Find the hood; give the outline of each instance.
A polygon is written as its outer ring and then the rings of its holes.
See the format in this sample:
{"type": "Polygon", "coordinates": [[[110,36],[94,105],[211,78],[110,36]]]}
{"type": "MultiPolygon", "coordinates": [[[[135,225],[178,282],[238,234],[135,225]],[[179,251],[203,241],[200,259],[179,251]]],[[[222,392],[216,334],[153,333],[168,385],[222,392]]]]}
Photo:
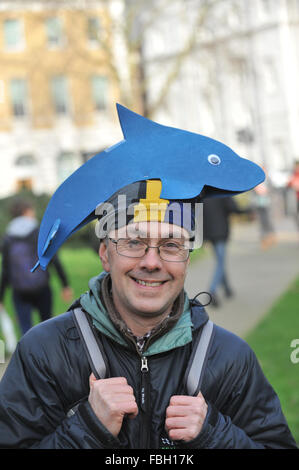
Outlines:
{"type": "MultiPolygon", "coordinates": [[[[121,345],[128,347],[128,343],[120,332],[115,327],[111,320],[107,311],[100,298],[101,282],[104,277],[108,274],[104,272],[98,276],[92,278],[89,282],[89,288],[91,289],[80,297],[80,304],[92,317],[94,326],[105,335],[121,345]]],[[[191,308],[189,298],[185,292],[185,300],[183,313],[174,327],[162,336],[152,343],[144,353],[147,356],[164,352],[184,345],[192,341],[192,331],[194,327],[191,317],[191,308]]]]}
{"type": "Polygon", "coordinates": [[[6,231],[7,235],[14,237],[22,238],[26,237],[38,227],[38,223],[37,220],[31,217],[24,216],[20,216],[12,220],[9,224],[6,231]]]}

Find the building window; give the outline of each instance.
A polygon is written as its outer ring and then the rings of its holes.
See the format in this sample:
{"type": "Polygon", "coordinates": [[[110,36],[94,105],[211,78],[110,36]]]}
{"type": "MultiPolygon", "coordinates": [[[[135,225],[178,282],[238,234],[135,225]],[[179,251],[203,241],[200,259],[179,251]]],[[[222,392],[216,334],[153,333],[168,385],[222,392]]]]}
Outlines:
{"type": "Polygon", "coordinates": [[[97,111],[101,111],[107,109],[107,100],[108,82],[107,78],[102,76],[93,76],[91,79],[92,92],[92,96],[95,108],[97,111]]]}
{"type": "Polygon", "coordinates": [[[97,45],[99,43],[100,37],[101,28],[99,18],[95,17],[89,17],[87,20],[87,35],[89,43],[89,44],[93,45],[97,45]]]}
{"type": "Polygon", "coordinates": [[[27,83],[25,79],[12,79],[10,83],[10,89],[11,99],[12,105],[13,115],[17,117],[25,116],[27,113],[27,83]]]}
{"type": "Polygon", "coordinates": [[[24,44],[23,25],[20,20],[14,19],[4,20],[3,26],[4,30],[4,45],[7,50],[19,50],[23,48],[24,44]]]}
{"type": "Polygon", "coordinates": [[[265,13],[269,13],[272,10],[273,4],[272,0],[262,0],[262,6],[263,10],[265,13]]]}
{"type": "Polygon", "coordinates": [[[55,112],[60,115],[68,114],[69,110],[69,105],[68,90],[67,81],[65,77],[61,76],[57,76],[52,78],[51,83],[51,88],[52,96],[55,112]]]}
{"type": "Polygon", "coordinates": [[[34,157],[30,154],[25,154],[18,156],[15,161],[15,165],[19,167],[33,167],[35,164],[36,163],[34,157]]]}
{"type": "Polygon", "coordinates": [[[100,151],[99,150],[96,150],[92,151],[81,151],[81,159],[82,163],[86,163],[87,161],[98,153],[100,153],[100,151]]]}
{"type": "Polygon", "coordinates": [[[62,33],[62,27],[60,19],[56,17],[51,17],[46,20],[46,26],[47,42],[49,47],[58,47],[62,45],[63,38],[62,33]]]}

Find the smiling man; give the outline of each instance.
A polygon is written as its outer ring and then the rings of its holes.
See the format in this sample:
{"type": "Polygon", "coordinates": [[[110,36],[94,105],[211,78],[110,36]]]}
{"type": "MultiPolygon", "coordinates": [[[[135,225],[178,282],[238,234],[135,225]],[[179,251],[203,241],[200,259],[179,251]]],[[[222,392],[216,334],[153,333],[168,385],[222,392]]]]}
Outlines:
{"type": "MultiPolygon", "coordinates": [[[[242,339],[215,325],[211,344],[206,358],[203,379],[190,394],[188,385],[189,371],[199,364],[190,362],[197,349],[198,340],[204,337],[205,326],[210,324],[206,310],[195,300],[189,299],[183,287],[188,267],[190,250],[199,245],[201,228],[197,207],[204,195],[187,200],[184,185],[180,188],[181,166],[173,185],[167,184],[171,194],[176,188],[178,198],[161,199],[163,185],[160,179],[141,178],[115,191],[89,214],[90,198],[80,206],[82,197],[78,187],[80,171],[62,186],[62,192],[55,196],[46,213],[40,239],[39,262],[46,265],[67,235],[94,217],[98,218],[96,231],[100,239],[99,255],[105,271],[89,281],[89,289],[64,313],[31,329],[21,340],[0,383],[0,448],[75,449],[204,449],[242,449],[297,448],[282,412],[278,397],[264,375],[252,350],[242,339]],[[96,376],[73,313],[79,310],[89,323],[95,341],[97,358],[103,357],[106,375],[96,376]],[[78,197],[71,205],[68,199],[72,185],[78,197]]],[[[100,194],[115,176],[111,167],[112,174],[93,185],[100,194]]],[[[222,158],[212,153],[209,144],[207,161],[218,165],[222,158]]],[[[198,196],[197,185],[193,188],[185,174],[186,186],[198,196]]],[[[99,178],[99,173],[90,172],[87,164],[88,179],[99,178]]],[[[235,189],[235,181],[226,181],[226,190],[235,189]]],[[[154,167],[156,152],[155,146],[151,154],[154,167]]],[[[130,120],[129,135],[136,128],[130,120]]],[[[160,156],[154,171],[159,174],[160,156]]],[[[214,184],[222,180],[217,171],[214,184]]],[[[108,155],[99,158],[105,164],[108,155]]],[[[246,167],[252,184],[251,170],[246,167]]],[[[139,155],[147,150],[143,145],[139,155]]],[[[199,349],[199,360],[204,360],[199,349]]],[[[209,185],[213,181],[209,172],[209,185]]],[[[171,149],[171,163],[174,155],[171,149]]]]}
{"type": "MultiPolygon", "coordinates": [[[[134,223],[133,232],[139,236],[130,237],[131,226],[125,226],[111,233],[100,245],[99,253],[104,269],[108,274],[102,279],[101,290],[105,304],[115,325],[134,345],[140,357],[144,378],[148,372],[148,360],[145,354],[150,342],[157,339],[175,325],[183,312],[184,302],[184,282],[189,262],[190,235],[184,228],[155,221],[134,223]],[[150,237],[153,232],[157,235],[154,239],[150,237]]],[[[96,381],[93,375],[90,380],[91,390],[89,401],[96,415],[113,435],[118,435],[126,415],[136,418],[139,412],[133,387],[129,385],[125,377],[96,381]],[[103,402],[103,396],[107,396],[107,401],[103,402]]],[[[180,405],[174,396],[167,410],[169,418],[168,425],[165,420],[165,429],[175,438],[177,431],[170,421],[175,417],[188,419],[188,427],[180,430],[181,436],[190,439],[198,434],[207,411],[207,407],[202,397],[197,397],[193,406],[187,406],[191,397],[185,397],[188,403],[183,402],[177,412],[174,405],[180,405]],[[198,419],[194,435],[190,434],[189,428],[196,414],[198,419]]],[[[141,435],[143,439],[137,447],[149,447],[151,440],[150,429],[143,428],[141,435]]],[[[84,296],[81,301],[87,312],[91,306],[84,296]]],[[[144,386],[142,394],[148,393],[147,401],[149,402],[151,391],[144,386]]],[[[149,408],[140,412],[140,416],[153,411],[149,408]]]]}
{"type": "Polygon", "coordinates": [[[140,192],[142,187],[152,187],[158,181],[151,181],[135,183],[119,191],[116,196],[134,194],[134,211],[130,210],[133,197],[128,197],[123,215],[115,203],[115,194],[112,199],[114,209],[99,218],[102,237],[99,249],[99,255],[105,272],[89,282],[90,290],[80,296],[68,312],[34,328],[22,339],[0,385],[0,447],[41,448],[236,448],[250,449],[261,448],[291,448],[296,447],[281,410],[278,398],[264,376],[253,353],[245,342],[228,332],[216,326],[202,385],[192,397],[188,395],[186,377],[191,355],[209,316],[198,302],[190,300],[184,290],[184,283],[190,259],[190,250],[194,245],[194,222],[195,206],[184,205],[178,200],[170,213],[172,202],[163,207],[158,201],[151,200],[140,212],[140,192]],[[75,326],[72,309],[80,307],[89,318],[102,351],[107,370],[106,377],[98,378],[93,374],[81,339],[75,326]]]}

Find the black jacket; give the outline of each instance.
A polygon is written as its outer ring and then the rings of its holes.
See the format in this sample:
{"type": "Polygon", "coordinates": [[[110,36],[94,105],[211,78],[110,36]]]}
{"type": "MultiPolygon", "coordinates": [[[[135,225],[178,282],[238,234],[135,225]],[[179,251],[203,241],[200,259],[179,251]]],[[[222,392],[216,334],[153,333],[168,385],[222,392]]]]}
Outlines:
{"type": "MultiPolygon", "coordinates": [[[[231,448],[235,449],[276,448],[297,448],[282,413],[278,398],[264,376],[253,352],[244,340],[217,326],[208,361],[202,388],[202,393],[208,404],[208,413],[202,430],[196,439],[188,443],[170,442],[165,430],[165,411],[173,394],[185,394],[184,378],[192,348],[192,343],[148,357],[148,372],[144,375],[140,370],[140,358],[133,344],[122,346],[110,338],[101,334],[110,376],[125,376],[134,390],[139,410],[136,419],[125,420],[118,438],[113,437],[96,417],[88,403],[90,369],[82,343],[76,330],[71,311],[33,327],[21,340],[0,384],[0,448],[78,449],[141,448],[231,448]],[[68,412],[77,402],[81,402],[76,412],[70,416],[68,412]],[[144,406],[141,406],[141,388],[145,394],[144,406]]],[[[208,318],[203,307],[192,307],[193,336],[197,335],[208,318]]]]}
{"type": "MultiPolygon", "coordinates": [[[[11,267],[9,260],[9,253],[10,243],[13,242],[14,238],[19,238],[6,235],[4,238],[2,245],[2,255],[0,289],[0,302],[2,302],[5,294],[6,289],[11,285],[10,276],[11,267]]],[[[60,261],[58,255],[54,256],[50,265],[54,267],[60,279],[61,283],[63,287],[67,287],[69,285],[67,276],[60,261]]],[[[27,235],[23,235],[19,237],[27,242],[35,248],[37,246],[38,234],[38,227],[27,235]]]]}
{"type": "Polygon", "coordinates": [[[243,209],[238,206],[232,197],[219,198],[215,197],[216,198],[207,199],[203,205],[203,239],[211,242],[224,241],[228,239],[230,234],[230,216],[234,213],[239,214],[250,213],[250,209],[243,209]]]}

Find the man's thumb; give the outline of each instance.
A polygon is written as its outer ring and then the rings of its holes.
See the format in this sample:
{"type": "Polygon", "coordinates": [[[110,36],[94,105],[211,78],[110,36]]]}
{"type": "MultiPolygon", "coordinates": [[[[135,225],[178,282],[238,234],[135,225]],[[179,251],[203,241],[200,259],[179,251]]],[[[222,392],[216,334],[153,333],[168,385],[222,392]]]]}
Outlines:
{"type": "Polygon", "coordinates": [[[90,387],[94,382],[98,381],[97,380],[93,373],[92,372],[89,378],[89,383],[90,387]]]}

